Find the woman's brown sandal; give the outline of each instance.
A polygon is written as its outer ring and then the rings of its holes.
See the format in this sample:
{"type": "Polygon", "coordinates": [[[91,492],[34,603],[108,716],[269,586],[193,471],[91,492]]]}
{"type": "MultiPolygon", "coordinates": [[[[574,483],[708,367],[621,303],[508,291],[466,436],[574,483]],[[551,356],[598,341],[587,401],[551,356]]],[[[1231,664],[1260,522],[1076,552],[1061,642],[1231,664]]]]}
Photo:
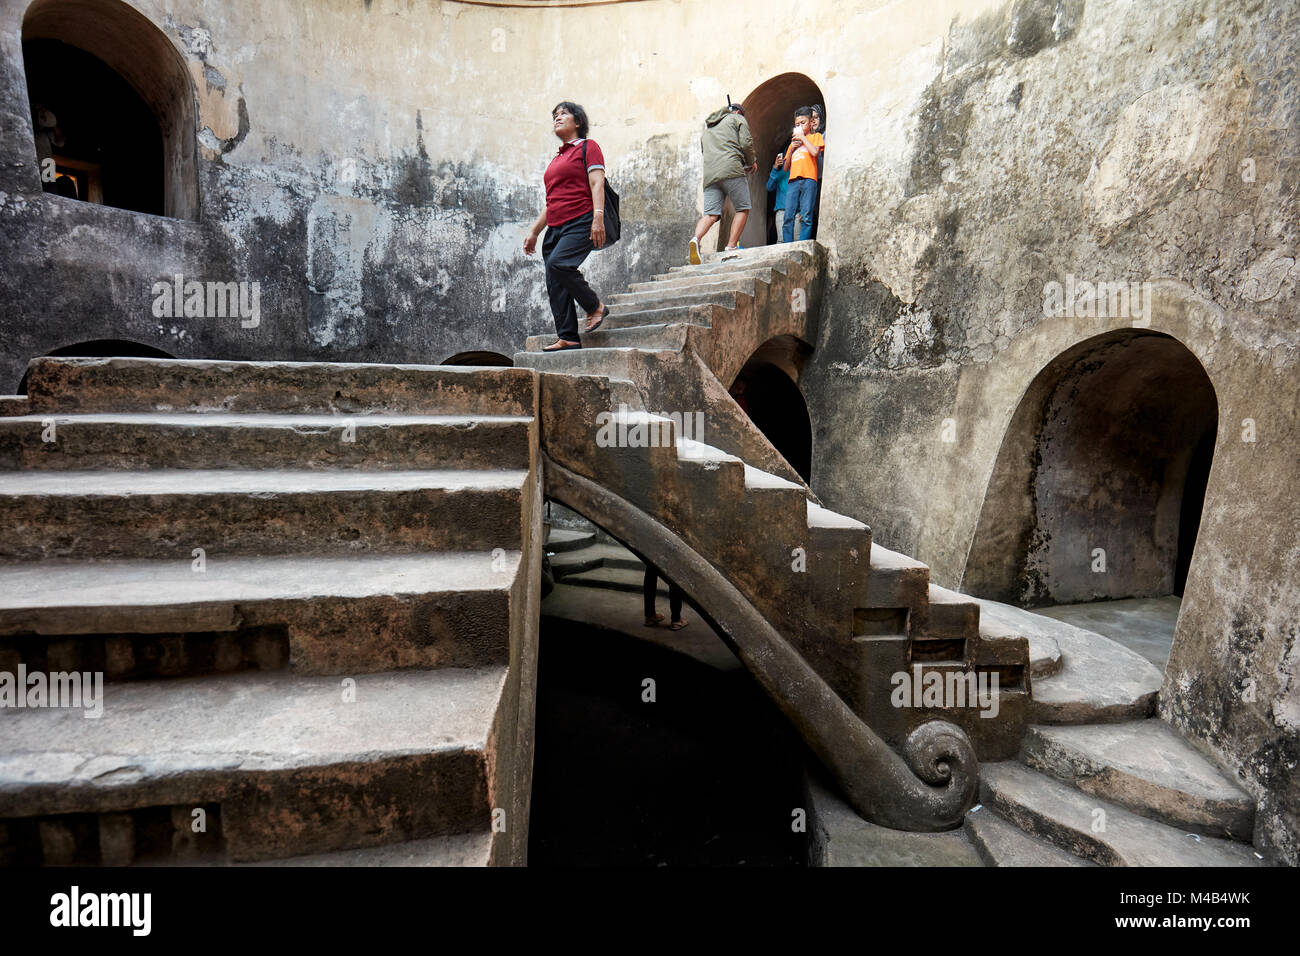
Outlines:
{"type": "Polygon", "coordinates": [[[646,627],[652,627],[660,625],[664,621],[664,616],[661,614],[657,614],[652,617],[647,617],[644,622],[646,627]]]}
{"type": "Polygon", "coordinates": [[[591,316],[588,317],[588,323],[584,329],[584,334],[588,334],[593,332],[600,328],[604,320],[608,317],[610,313],[607,307],[602,304],[602,310],[599,316],[596,320],[594,324],[591,324],[591,316]]]}
{"type": "Polygon", "coordinates": [[[670,624],[670,630],[677,631],[687,626],[688,622],[683,619],[682,620],[674,621],[670,624]]]}

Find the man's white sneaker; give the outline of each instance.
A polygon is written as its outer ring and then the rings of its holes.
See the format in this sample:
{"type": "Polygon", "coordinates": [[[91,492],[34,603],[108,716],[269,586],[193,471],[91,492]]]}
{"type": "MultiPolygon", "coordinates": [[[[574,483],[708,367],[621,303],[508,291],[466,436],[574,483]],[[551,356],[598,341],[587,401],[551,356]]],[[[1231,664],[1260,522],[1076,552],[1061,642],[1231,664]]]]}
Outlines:
{"type": "Polygon", "coordinates": [[[694,237],[690,240],[689,247],[689,262],[693,265],[699,265],[702,261],[699,250],[698,240],[694,237]]]}

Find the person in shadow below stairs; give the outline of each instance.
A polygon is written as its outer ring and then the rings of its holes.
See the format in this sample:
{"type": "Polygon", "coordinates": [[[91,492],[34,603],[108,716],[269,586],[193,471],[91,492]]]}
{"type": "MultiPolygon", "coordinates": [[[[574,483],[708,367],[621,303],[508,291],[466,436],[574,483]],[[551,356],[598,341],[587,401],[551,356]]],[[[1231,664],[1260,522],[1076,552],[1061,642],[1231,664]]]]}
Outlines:
{"type": "MultiPolygon", "coordinates": [[[[663,614],[656,612],[657,582],[661,575],[653,565],[647,563],[643,585],[643,593],[645,617],[645,625],[653,627],[663,623],[663,614]]],[[[672,582],[668,581],[669,588],[670,620],[669,628],[675,631],[684,628],[688,622],[684,619],[682,611],[683,603],[683,592],[672,582]]]]}

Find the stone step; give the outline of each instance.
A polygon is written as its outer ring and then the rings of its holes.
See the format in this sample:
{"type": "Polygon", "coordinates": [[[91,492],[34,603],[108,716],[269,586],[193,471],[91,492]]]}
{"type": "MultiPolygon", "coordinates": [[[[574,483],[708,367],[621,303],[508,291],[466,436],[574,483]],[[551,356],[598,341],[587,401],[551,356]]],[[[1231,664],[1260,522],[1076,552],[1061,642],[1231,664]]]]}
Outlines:
{"type": "MultiPolygon", "coordinates": [[[[313,556],[212,557],[201,574],[194,571],[189,560],[50,561],[0,565],[0,636],[0,669],[14,673],[21,646],[12,635],[46,635],[38,644],[48,671],[103,670],[106,679],[169,676],[243,669],[237,631],[276,627],[288,628],[288,647],[296,673],[351,673],[412,667],[466,667],[509,662],[511,592],[522,556],[515,552],[453,552],[345,557],[313,556]],[[211,635],[211,652],[186,635],[211,635]],[[164,659],[154,665],[150,644],[158,643],[164,659]],[[159,642],[144,641],[144,635],[164,635],[159,642]]],[[[265,667],[264,658],[250,662],[265,667]]]]}
{"type": "Polygon", "coordinates": [[[349,468],[368,470],[439,468],[529,468],[532,419],[522,416],[246,415],[149,412],[65,414],[0,418],[0,469],[19,470],[125,469],[142,468],[249,469],[287,467],[296,469],[349,468]]]}
{"type": "Polygon", "coordinates": [[[1154,718],[1126,723],[1077,726],[1030,726],[1023,743],[1022,758],[1027,764],[1081,790],[1170,825],[1205,834],[1250,842],[1254,825],[1255,801],[1248,793],[1163,721],[1154,718]]]}
{"type": "Polygon", "coordinates": [[[777,271],[770,267],[761,267],[742,271],[708,274],[703,275],[687,273],[672,274],[645,282],[632,283],[628,288],[633,293],[656,291],[663,293],[679,293],[683,291],[709,291],[734,290],[753,292],[755,282],[770,283],[777,271]]]}
{"type": "MultiPolygon", "coordinates": [[[[640,325],[628,328],[602,328],[590,333],[581,333],[580,339],[585,349],[629,347],[653,350],[681,350],[685,344],[688,326],[681,323],[667,325],[640,325]]],[[[526,339],[525,348],[528,352],[539,352],[557,340],[553,333],[536,336],[530,336],[526,339]]]]}
{"type": "Polygon", "coordinates": [[[1096,865],[1089,861],[1062,850],[1049,842],[1030,835],[982,805],[977,805],[968,812],[963,820],[963,828],[985,864],[992,867],[1085,867],[1096,865]]]}
{"type": "Polygon", "coordinates": [[[236,864],[240,866],[278,867],[484,867],[491,864],[492,834],[488,832],[473,832],[419,840],[410,840],[374,847],[333,851],[318,854],[236,864]]]}
{"type": "Polygon", "coordinates": [[[1248,847],[1240,843],[1192,834],[1148,819],[1102,799],[1087,794],[1022,765],[1010,762],[981,764],[980,801],[1029,834],[1040,837],[1073,854],[1109,866],[1262,866],[1260,858],[1248,847]]]}
{"type": "Polygon", "coordinates": [[[29,414],[42,415],[48,412],[125,412],[129,411],[280,412],[304,414],[359,414],[370,413],[496,415],[532,417],[535,413],[535,377],[530,371],[511,368],[294,362],[250,362],[176,359],[43,357],[31,360],[28,372],[29,414]]]}
{"type": "Polygon", "coordinates": [[[667,284],[694,279],[738,276],[770,278],[773,272],[784,274],[786,270],[787,260],[783,258],[764,263],[760,263],[750,266],[737,266],[731,263],[708,266],[704,265],[698,266],[673,267],[669,272],[654,275],[649,282],[635,284],[629,288],[647,287],[667,287],[667,284]]]}
{"type": "Polygon", "coordinates": [[[682,264],[671,268],[670,273],[743,269],[789,261],[809,261],[816,248],[816,240],[804,240],[798,242],[767,245],[738,250],[703,253],[701,265],[682,264]]]}
{"type": "Polygon", "coordinates": [[[630,308],[611,312],[599,331],[625,329],[676,324],[693,325],[705,328],[711,327],[713,318],[714,305],[686,305],[661,308],[630,308]]]}
{"type": "Polygon", "coordinates": [[[905,555],[886,549],[873,542],[871,546],[870,559],[871,572],[868,579],[866,604],[869,608],[892,609],[910,609],[922,607],[928,599],[929,579],[929,570],[928,566],[905,555]]]}
{"type": "Polygon", "coordinates": [[[1110,723],[1144,719],[1154,713],[1163,678],[1161,671],[1140,655],[1101,635],[1026,612],[1021,613],[1035,619],[1032,626],[1044,630],[1058,645],[1061,663],[1057,673],[1034,681],[1031,722],[1050,724],[1079,724],[1110,723]]]}
{"type": "Polygon", "coordinates": [[[976,638],[979,632],[980,608],[978,602],[967,596],[931,583],[927,591],[927,608],[925,633],[919,636],[925,639],[966,641],[976,638]]]}
{"type": "MultiPolygon", "coordinates": [[[[553,353],[527,351],[515,353],[514,360],[517,367],[535,369],[541,372],[588,376],[602,376],[608,378],[612,387],[618,381],[626,382],[629,389],[633,387],[631,383],[640,377],[639,373],[645,362],[656,359],[674,363],[681,362],[680,351],[655,349],[647,350],[628,347],[568,349],[553,353]]],[[[620,398],[617,394],[613,396],[617,402],[620,398]]]]}
{"type": "MultiPolygon", "coordinates": [[[[568,575],[563,580],[565,585],[599,588],[638,593],[642,593],[644,582],[644,570],[635,570],[619,567],[601,567],[568,575]]],[[[666,582],[661,578],[657,584],[657,593],[666,598],[669,593],[666,582]]]]}
{"type": "Polygon", "coordinates": [[[718,306],[729,309],[736,308],[739,295],[753,295],[751,279],[751,288],[742,290],[704,289],[695,291],[681,290],[652,291],[633,293],[622,293],[610,297],[609,302],[610,307],[616,310],[700,306],[718,306]]]}
{"type": "Polygon", "coordinates": [[[313,854],[490,829],[489,776],[493,728],[506,679],[504,666],[359,675],[350,689],[337,678],[257,674],[115,684],[106,688],[102,719],[86,719],[78,708],[15,710],[0,720],[0,814],[11,833],[22,825],[18,818],[42,818],[42,832],[58,837],[59,815],[124,813],[140,807],[220,805],[221,836],[232,862],[313,854]]]}
{"type": "Polygon", "coordinates": [[[186,558],[199,547],[210,557],[250,554],[517,549],[523,534],[523,497],[528,471],[442,470],[369,472],[162,470],[157,471],[0,473],[0,523],[8,532],[0,542],[0,560],[143,558],[186,558]]]}
{"type": "Polygon", "coordinates": [[[545,542],[545,551],[557,554],[581,549],[596,542],[596,534],[592,531],[584,531],[562,528],[552,528],[545,542]]]}
{"type": "Polygon", "coordinates": [[[763,528],[763,537],[768,541],[777,543],[785,563],[793,543],[805,541],[808,533],[808,501],[805,489],[797,483],[763,471],[744,463],[744,487],[746,503],[752,526],[763,528]]]}
{"type": "Polygon", "coordinates": [[[866,524],[851,517],[833,511],[810,501],[808,505],[808,523],[809,527],[870,533],[870,528],[866,524]]]}
{"type": "Polygon", "coordinates": [[[615,544],[594,543],[585,548],[554,555],[551,560],[552,569],[558,580],[572,575],[602,567],[623,569],[644,572],[644,564],[627,549],[615,544]]]}
{"type": "Polygon", "coordinates": [[[30,404],[26,395],[0,395],[0,418],[15,416],[21,416],[30,414],[30,404]]]}
{"type": "Polygon", "coordinates": [[[1028,641],[1031,678],[1036,680],[1052,676],[1060,671],[1063,665],[1059,644],[1051,635],[1056,623],[1039,615],[1009,605],[984,599],[972,598],[980,604],[980,636],[982,642],[996,643],[1023,638],[1028,641]]]}

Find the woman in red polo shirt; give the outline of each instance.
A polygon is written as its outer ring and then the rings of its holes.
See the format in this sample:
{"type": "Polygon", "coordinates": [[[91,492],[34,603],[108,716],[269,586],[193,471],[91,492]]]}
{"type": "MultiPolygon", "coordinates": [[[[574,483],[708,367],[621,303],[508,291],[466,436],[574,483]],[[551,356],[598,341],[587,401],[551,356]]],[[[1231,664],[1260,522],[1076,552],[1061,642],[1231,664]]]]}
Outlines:
{"type": "Polygon", "coordinates": [[[562,143],[544,174],[546,205],[523,242],[526,255],[536,252],[537,239],[545,225],[546,233],[542,248],[548,295],[556,326],[557,341],[542,351],[557,351],[581,347],[575,303],[586,312],[585,332],[595,331],[609,313],[578,269],[592,249],[599,249],[605,244],[604,205],[604,157],[596,142],[585,139],[590,125],[582,107],[566,100],[553,109],[553,130],[562,143]]]}

